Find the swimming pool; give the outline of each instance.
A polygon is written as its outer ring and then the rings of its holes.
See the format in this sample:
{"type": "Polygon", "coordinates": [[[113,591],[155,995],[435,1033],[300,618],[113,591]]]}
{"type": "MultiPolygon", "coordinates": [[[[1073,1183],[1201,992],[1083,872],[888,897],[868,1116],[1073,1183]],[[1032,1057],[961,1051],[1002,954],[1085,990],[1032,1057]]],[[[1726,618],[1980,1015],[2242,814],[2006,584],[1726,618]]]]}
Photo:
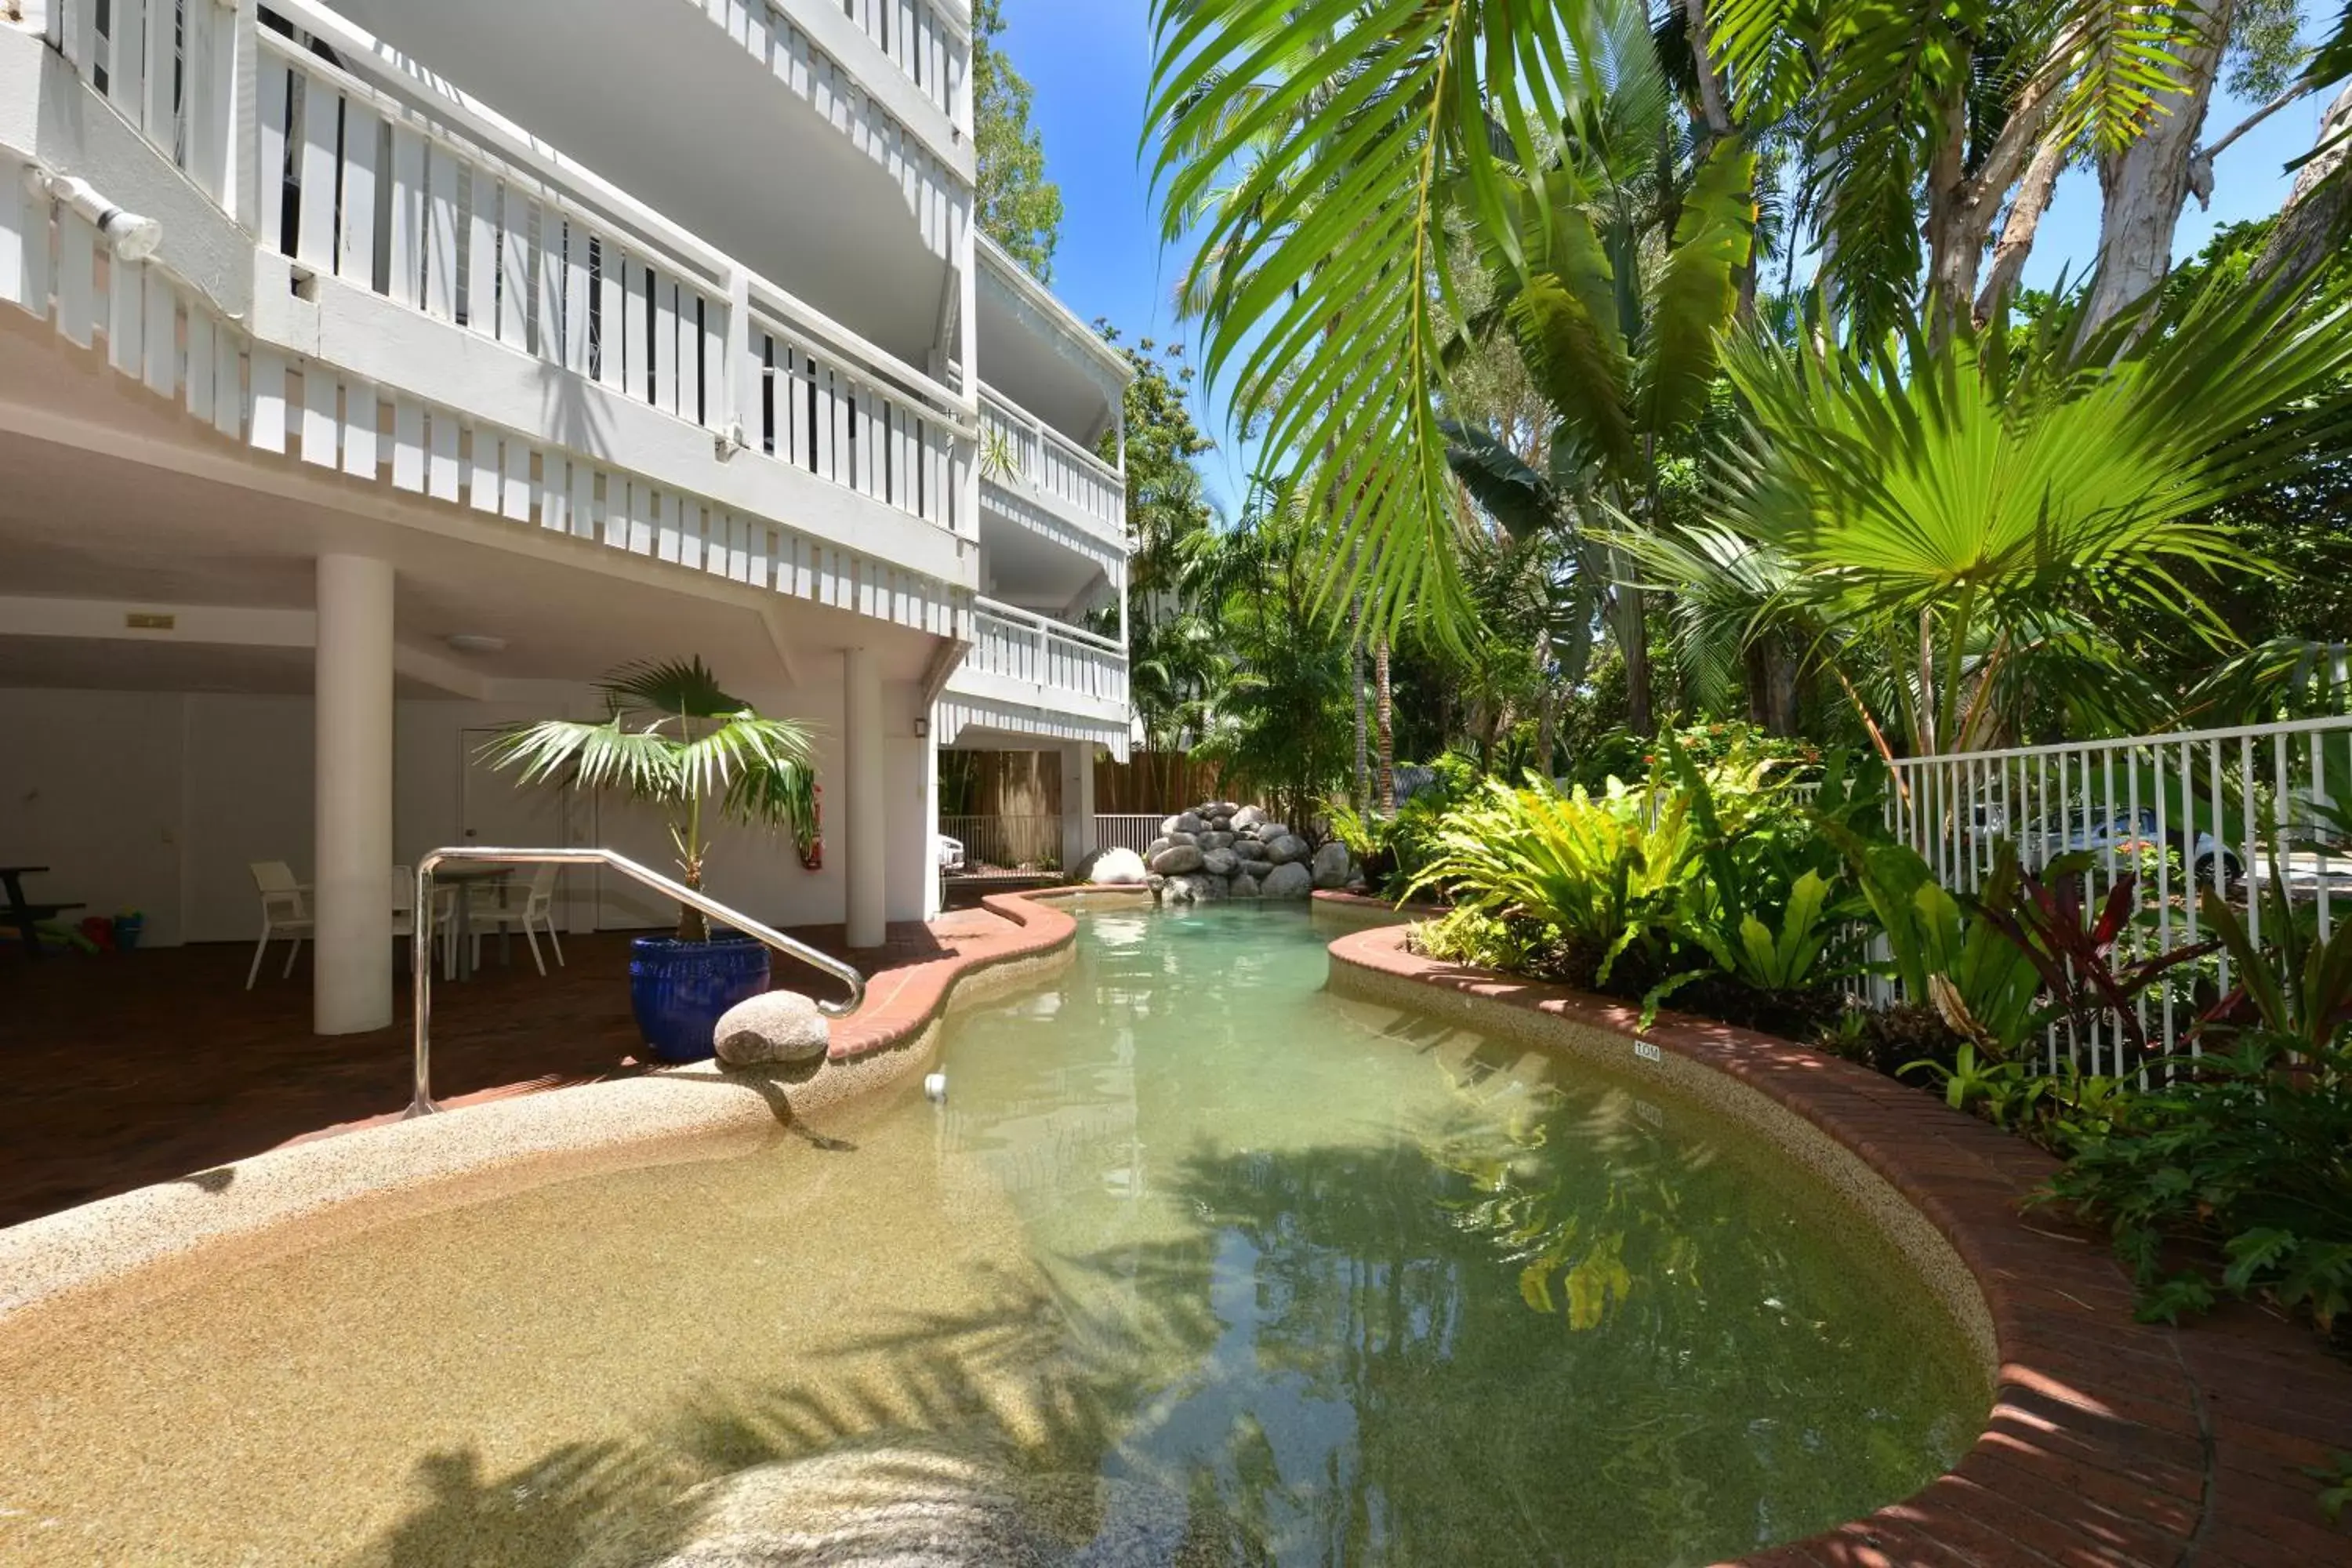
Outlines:
{"type": "Polygon", "coordinates": [[[1223,906],[1084,914],[1074,964],[1048,986],[958,1016],[945,1035],[943,1106],[908,1084],[780,1133],[757,1153],[583,1178],[345,1237],[81,1328],[0,1369],[0,1559],[35,1563],[610,1563],[896,1560],[1087,1562],[1701,1563],[1834,1524],[1910,1492],[1953,1463],[1980,1430],[1990,1395],[1981,1368],[1939,1300],[1862,1214],[1746,1130],[1631,1079],[1323,992],[1323,941],[1296,911],[1223,906]]]}

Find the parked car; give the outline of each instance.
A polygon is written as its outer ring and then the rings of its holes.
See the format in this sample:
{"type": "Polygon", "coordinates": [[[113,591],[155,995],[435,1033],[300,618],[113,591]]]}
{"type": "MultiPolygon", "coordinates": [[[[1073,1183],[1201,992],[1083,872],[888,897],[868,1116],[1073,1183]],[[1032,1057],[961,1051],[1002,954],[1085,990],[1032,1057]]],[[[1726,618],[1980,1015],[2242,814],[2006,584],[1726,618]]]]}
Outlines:
{"type": "MultiPolygon", "coordinates": [[[[2108,812],[2077,810],[2062,818],[2044,818],[2035,830],[2042,863],[2069,851],[2114,849],[2119,852],[2159,842],[2158,816],[2153,807],[2142,807],[2136,813],[2126,807],[2108,812]]],[[[2198,883],[2210,883],[2217,854],[2226,880],[2234,883],[2244,876],[2242,857],[2216,841],[2210,832],[2200,828],[2192,834],[2175,826],[2166,835],[2198,883]]]]}

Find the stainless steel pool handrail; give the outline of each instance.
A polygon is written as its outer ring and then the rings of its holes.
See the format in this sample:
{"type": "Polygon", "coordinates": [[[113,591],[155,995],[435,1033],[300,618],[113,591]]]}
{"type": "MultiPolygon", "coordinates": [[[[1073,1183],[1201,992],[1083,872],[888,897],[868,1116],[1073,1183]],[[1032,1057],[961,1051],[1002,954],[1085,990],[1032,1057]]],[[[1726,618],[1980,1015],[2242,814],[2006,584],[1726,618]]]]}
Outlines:
{"type": "Polygon", "coordinates": [[[695,910],[841,981],[849,989],[846,1000],[817,1003],[819,1012],[829,1018],[852,1015],[863,1002],[866,984],[860,971],[703,894],[609,849],[594,847],[526,848],[466,846],[437,848],[422,857],[415,866],[412,948],[412,993],[414,1021],[414,1091],[406,1118],[433,1114],[439,1110],[430,1097],[430,1016],[434,918],[433,879],[436,868],[449,862],[526,865],[594,865],[617,870],[669,899],[695,910]]]}

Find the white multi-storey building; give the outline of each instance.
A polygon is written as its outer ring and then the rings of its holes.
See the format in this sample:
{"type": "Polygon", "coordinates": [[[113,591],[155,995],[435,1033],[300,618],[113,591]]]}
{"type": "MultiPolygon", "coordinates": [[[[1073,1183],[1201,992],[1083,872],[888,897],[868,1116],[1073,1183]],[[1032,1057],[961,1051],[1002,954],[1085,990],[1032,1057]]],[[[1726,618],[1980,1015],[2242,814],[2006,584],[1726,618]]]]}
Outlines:
{"type": "MultiPolygon", "coordinates": [[[[0,0],[0,861],[44,863],[53,897],[145,911],[150,942],[251,939],[258,919],[250,861],[289,860],[315,881],[315,1024],[329,1034],[382,1026],[393,1016],[388,868],[448,842],[602,843],[658,866],[670,857],[658,820],[620,800],[520,790],[472,760],[486,734],[521,718],[596,715],[593,678],[630,659],[702,656],[741,697],[818,731],[825,852],[820,870],[743,831],[721,840],[713,893],[772,922],[845,921],[854,945],[932,910],[939,747],[1044,748],[1065,757],[1066,854],[1084,847],[1095,752],[1129,743],[1125,645],[1076,624],[1124,603],[1123,359],[975,233],[966,0],[0,0]]],[[[561,902],[572,930],[644,927],[667,918],[633,883],[575,872],[561,902]]]]}

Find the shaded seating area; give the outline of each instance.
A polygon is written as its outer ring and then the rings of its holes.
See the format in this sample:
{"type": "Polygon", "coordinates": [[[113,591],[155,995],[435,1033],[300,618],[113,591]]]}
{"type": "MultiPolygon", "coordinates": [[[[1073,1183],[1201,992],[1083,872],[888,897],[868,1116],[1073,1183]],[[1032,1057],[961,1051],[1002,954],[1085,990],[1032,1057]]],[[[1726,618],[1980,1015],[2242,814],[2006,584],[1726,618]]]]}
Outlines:
{"type": "Polygon", "coordinates": [[[5,894],[5,916],[26,953],[36,961],[42,956],[42,927],[64,913],[86,908],[81,902],[40,902],[26,897],[23,880],[27,876],[45,875],[50,868],[37,865],[0,866],[0,891],[5,894]]]}

